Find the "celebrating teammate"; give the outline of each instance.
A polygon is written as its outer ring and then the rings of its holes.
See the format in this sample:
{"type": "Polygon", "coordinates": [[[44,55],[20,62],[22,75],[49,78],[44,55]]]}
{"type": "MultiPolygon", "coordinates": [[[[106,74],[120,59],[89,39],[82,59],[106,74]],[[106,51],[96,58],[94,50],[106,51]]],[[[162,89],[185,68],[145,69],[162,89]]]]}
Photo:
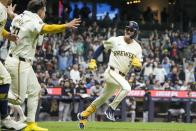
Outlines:
{"type": "Polygon", "coordinates": [[[115,110],[119,104],[125,97],[128,91],[131,90],[131,86],[125,78],[126,75],[130,69],[130,68],[134,68],[138,71],[141,69],[142,65],[141,60],[142,62],[142,51],[141,47],[134,39],[137,35],[139,28],[138,24],[134,21],[130,21],[128,25],[126,26],[125,30],[125,34],[124,36],[112,37],[105,41],[103,43],[95,52],[93,56],[93,59],[91,59],[89,64],[89,68],[93,70],[96,69],[96,60],[95,60],[104,50],[111,50],[111,52],[108,67],[105,72],[104,74],[105,82],[106,82],[103,93],[87,107],[87,109],[77,115],[79,120],[80,128],[84,128],[84,127],[87,122],[87,118],[99,108],[108,99],[115,93],[117,88],[121,89],[120,90],[113,101],[105,112],[106,117],[111,120],[115,122],[115,110]]]}
{"type": "Polygon", "coordinates": [[[10,28],[12,33],[18,35],[19,38],[17,44],[11,46],[9,51],[9,55],[5,61],[6,67],[12,78],[12,83],[8,97],[12,104],[21,104],[25,101],[26,93],[28,97],[27,104],[28,113],[27,111],[27,126],[24,131],[45,131],[49,130],[38,126],[35,122],[35,116],[38,104],[38,101],[41,88],[32,67],[32,62],[33,62],[36,49],[36,45],[40,42],[42,43],[43,38],[43,34],[50,33],[57,33],[65,31],[65,29],[70,28],[76,28],[80,23],[80,19],[75,19],[68,23],[64,24],[58,24],[60,25],[54,24],[50,25],[43,22],[43,20],[45,17],[46,8],[46,4],[44,0],[30,0],[27,6],[27,10],[21,14],[16,16],[13,20],[10,28]]]}
{"type": "MultiPolygon", "coordinates": [[[[11,83],[11,79],[10,75],[6,69],[0,61],[0,114],[2,122],[1,121],[2,129],[9,129],[20,130],[26,127],[26,124],[16,122],[10,118],[8,111],[8,102],[7,98],[10,84],[11,83]]],[[[0,37],[2,37],[8,39],[8,40],[16,42],[17,38],[17,36],[13,34],[11,34],[4,29],[7,19],[7,7],[11,2],[11,0],[0,0],[0,37]]]]}

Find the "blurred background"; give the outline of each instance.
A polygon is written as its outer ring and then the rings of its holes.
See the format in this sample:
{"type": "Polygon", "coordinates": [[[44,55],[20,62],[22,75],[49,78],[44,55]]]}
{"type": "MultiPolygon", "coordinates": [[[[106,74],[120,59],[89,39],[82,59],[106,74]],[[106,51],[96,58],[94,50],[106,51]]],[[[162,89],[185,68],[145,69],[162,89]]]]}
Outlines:
{"type": "MultiPolygon", "coordinates": [[[[81,111],[93,100],[101,94],[104,84],[103,73],[107,66],[108,58],[109,54],[104,52],[98,59],[98,68],[96,72],[92,72],[87,69],[87,64],[93,53],[101,43],[101,41],[113,36],[123,35],[125,26],[128,21],[133,20],[139,23],[140,31],[137,40],[142,47],[144,59],[143,64],[143,70],[136,74],[131,69],[127,76],[127,80],[131,83],[132,89],[126,98],[118,108],[116,116],[119,121],[131,121],[129,122],[141,121],[145,122],[152,121],[163,121],[168,122],[172,121],[183,122],[195,122],[196,114],[196,108],[195,104],[196,100],[196,30],[196,0],[100,0],[47,0],[47,16],[45,20],[46,23],[64,23],[79,17],[83,20],[80,27],[76,30],[66,30],[65,32],[54,35],[46,35],[42,45],[37,45],[36,57],[33,66],[43,90],[37,115],[37,120],[44,121],[75,121],[77,113],[81,111]]],[[[103,113],[107,106],[107,103],[113,99],[112,97],[108,102],[99,109],[96,114],[89,119],[95,121],[106,121],[103,113]]],[[[25,10],[28,0],[13,0],[13,3],[17,4],[16,12],[21,13],[25,10]]],[[[0,47],[0,58],[4,60],[10,45],[2,41],[0,47]]],[[[10,22],[9,20],[6,28],[9,28],[10,22]]]]}

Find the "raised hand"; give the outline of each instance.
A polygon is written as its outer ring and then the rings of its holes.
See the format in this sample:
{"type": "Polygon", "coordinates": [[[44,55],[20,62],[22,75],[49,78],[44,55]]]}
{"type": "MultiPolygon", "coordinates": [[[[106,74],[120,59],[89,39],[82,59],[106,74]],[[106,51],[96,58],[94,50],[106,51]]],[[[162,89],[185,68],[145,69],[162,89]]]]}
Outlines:
{"type": "Polygon", "coordinates": [[[81,19],[79,18],[75,18],[77,19],[74,19],[68,23],[66,23],[66,27],[69,28],[73,28],[73,29],[77,28],[80,24],[81,23],[81,19]]]}
{"type": "Polygon", "coordinates": [[[14,13],[16,6],[16,4],[12,6],[12,4],[10,4],[7,8],[7,12],[9,17],[12,19],[14,18],[16,14],[14,13]]]}

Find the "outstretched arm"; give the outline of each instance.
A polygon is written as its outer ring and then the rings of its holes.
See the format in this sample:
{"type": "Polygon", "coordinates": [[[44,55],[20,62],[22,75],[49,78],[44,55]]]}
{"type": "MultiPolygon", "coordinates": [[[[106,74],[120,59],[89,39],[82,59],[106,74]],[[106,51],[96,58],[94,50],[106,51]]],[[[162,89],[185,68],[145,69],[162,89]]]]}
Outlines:
{"type": "Polygon", "coordinates": [[[68,28],[77,28],[78,25],[79,27],[81,20],[78,18],[79,19],[75,19],[68,23],[64,24],[50,24],[52,25],[48,24],[43,25],[41,32],[41,34],[55,33],[59,33],[64,31],[68,28]]]}
{"type": "Polygon", "coordinates": [[[88,64],[88,68],[91,70],[95,70],[97,66],[96,64],[96,60],[104,50],[104,49],[108,50],[112,48],[113,46],[113,42],[114,38],[111,38],[106,41],[101,42],[104,43],[102,45],[98,47],[94,53],[92,58],[88,64]]]}
{"type": "Polygon", "coordinates": [[[88,63],[88,68],[93,71],[94,70],[97,68],[96,60],[104,50],[104,45],[102,45],[98,47],[94,53],[92,57],[93,58],[89,60],[91,61],[88,63]]]}

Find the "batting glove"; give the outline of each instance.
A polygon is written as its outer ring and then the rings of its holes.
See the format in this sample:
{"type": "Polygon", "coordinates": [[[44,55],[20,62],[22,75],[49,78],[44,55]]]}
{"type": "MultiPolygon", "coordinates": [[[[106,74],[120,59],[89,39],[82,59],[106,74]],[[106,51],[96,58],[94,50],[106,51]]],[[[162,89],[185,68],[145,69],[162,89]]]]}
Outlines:
{"type": "Polygon", "coordinates": [[[142,66],[142,64],[140,60],[136,57],[132,59],[131,64],[134,68],[139,68],[139,70],[142,66]]]}

